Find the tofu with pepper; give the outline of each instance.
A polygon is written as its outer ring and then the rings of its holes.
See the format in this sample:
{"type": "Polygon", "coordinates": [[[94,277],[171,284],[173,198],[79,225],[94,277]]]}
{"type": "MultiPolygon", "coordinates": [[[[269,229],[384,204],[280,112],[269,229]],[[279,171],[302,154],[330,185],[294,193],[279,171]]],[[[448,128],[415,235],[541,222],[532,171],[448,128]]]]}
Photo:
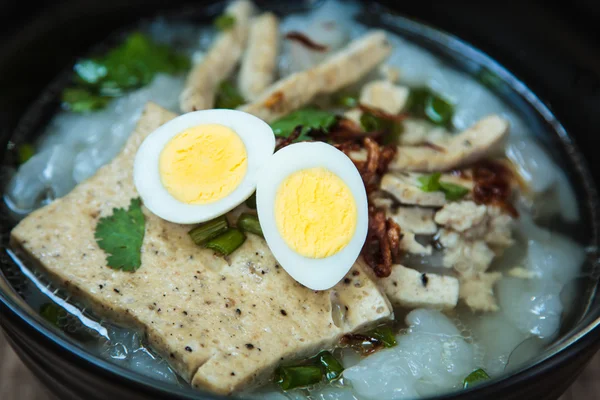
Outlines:
{"type": "Polygon", "coordinates": [[[99,170],[96,175],[77,186],[71,193],[32,213],[15,227],[11,234],[12,246],[18,253],[36,263],[54,281],[90,307],[100,316],[144,331],[150,345],[167,360],[180,375],[192,384],[221,394],[229,394],[268,380],[279,363],[310,356],[322,349],[334,346],[341,336],[393,318],[391,306],[385,296],[359,263],[354,265],[344,280],[329,290],[315,292],[299,284],[280,267],[262,238],[249,234],[244,244],[226,259],[195,245],[188,235],[189,226],[170,223],[143,209],[146,227],[141,253],[141,267],[134,273],[108,268],[105,253],[99,248],[94,236],[98,218],[110,215],[115,207],[127,207],[132,199],[138,196],[132,178],[134,157],[144,137],[176,115],[150,103],[122,152],[110,163],[99,170]],[[345,309],[341,318],[332,310],[345,309]]]}
{"type": "Polygon", "coordinates": [[[385,278],[380,278],[379,282],[390,300],[395,305],[411,309],[423,307],[427,308],[442,309],[442,310],[455,308],[459,298],[459,282],[457,278],[450,276],[446,276],[429,273],[422,273],[416,270],[405,267],[401,265],[394,265],[390,276],[385,278]]]}

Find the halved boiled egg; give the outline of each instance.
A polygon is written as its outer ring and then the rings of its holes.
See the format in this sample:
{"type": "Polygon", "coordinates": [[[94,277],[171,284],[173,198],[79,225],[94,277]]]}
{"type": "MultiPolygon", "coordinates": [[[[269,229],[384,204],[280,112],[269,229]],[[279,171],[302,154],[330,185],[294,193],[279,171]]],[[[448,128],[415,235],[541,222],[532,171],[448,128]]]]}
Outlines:
{"type": "Polygon", "coordinates": [[[330,145],[320,142],[305,142],[290,145],[275,153],[264,169],[257,186],[257,209],[263,233],[269,247],[280,264],[295,280],[313,290],[325,290],[335,285],[346,275],[358,257],[366,238],[368,227],[368,209],[366,193],[360,174],[351,160],[342,152],[330,145]]]}
{"type": "Polygon", "coordinates": [[[253,115],[234,110],[217,109],[192,112],[175,118],[158,128],[145,139],[137,151],[134,164],[134,183],[146,207],[157,216],[172,222],[185,224],[203,222],[224,214],[243,202],[255,191],[257,180],[264,164],[273,154],[275,143],[273,131],[268,124],[253,115]]]}

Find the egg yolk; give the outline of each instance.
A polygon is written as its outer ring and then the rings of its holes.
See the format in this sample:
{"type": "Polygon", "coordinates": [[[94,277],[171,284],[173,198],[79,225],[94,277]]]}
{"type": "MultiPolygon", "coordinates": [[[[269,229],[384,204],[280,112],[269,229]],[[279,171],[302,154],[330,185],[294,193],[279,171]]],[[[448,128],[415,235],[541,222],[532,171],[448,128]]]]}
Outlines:
{"type": "Polygon", "coordinates": [[[240,137],[232,130],[226,126],[215,124],[207,124],[190,128],[173,137],[166,145],[160,154],[159,167],[160,177],[163,185],[173,197],[182,202],[189,204],[205,204],[217,201],[225,197],[234,191],[242,181],[246,173],[248,164],[246,148],[240,137]]]}
{"type": "Polygon", "coordinates": [[[342,179],[330,171],[324,168],[311,168],[295,172],[284,179],[278,188],[275,203],[275,218],[277,227],[282,237],[289,247],[301,255],[310,258],[324,258],[335,254],[348,245],[354,235],[357,225],[357,206],[351,191],[342,179]]]}

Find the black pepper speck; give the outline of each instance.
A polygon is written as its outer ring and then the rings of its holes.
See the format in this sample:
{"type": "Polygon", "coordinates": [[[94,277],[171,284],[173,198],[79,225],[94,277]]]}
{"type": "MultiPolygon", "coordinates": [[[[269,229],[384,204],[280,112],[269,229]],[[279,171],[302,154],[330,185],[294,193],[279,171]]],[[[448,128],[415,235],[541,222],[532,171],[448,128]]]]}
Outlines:
{"type": "Polygon", "coordinates": [[[187,352],[192,352],[192,348],[190,346],[186,346],[185,349],[187,352]]]}
{"type": "Polygon", "coordinates": [[[283,316],[287,316],[287,312],[283,309],[281,309],[280,312],[283,316]]]}
{"type": "Polygon", "coordinates": [[[254,349],[254,345],[250,343],[248,343],[244,346],[246,346],[246,348],[251,350],[254,349]]]}
{"type": "Polygon", "coordinates": [[[421,276],[421,282],[424,287],[426,287],[428,285],[428,281],[429,279],[425,273],[424,272],[421,276]]]}

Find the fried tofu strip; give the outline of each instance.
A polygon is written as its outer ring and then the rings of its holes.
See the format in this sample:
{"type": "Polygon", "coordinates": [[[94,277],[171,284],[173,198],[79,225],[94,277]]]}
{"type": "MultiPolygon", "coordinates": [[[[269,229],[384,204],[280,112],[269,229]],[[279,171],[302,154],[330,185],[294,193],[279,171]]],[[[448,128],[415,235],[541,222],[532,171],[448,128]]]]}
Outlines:
{"type": "Polygon", "coordinates": [[[293,74],[275,83],[269,88],[254,102],[241,107],[241,110],[252,114],[268,122],[272,121],[289,113],[309,103],[316,95],[333,93],[359,80],[383,61],[391,53],[391,46],[387,40],[384,31],[375,31],[355,40],[342,50],[334,54],[322,63],[310,69],[293,74]]]}
{"type": "Polygon", "coordinates": [[[235,22],[233,27],[219,34],[212,46],[202,61],[193,67],[188,76],[185,87],[180,96],[180,107],[183,112],[188,112],[213,108],[216,91],[221,82],[230,76],[240,59],[246,45],[251,16],[254,10],[254,4],[247,0],[238,0],[226,8],[225,13],[235,18],[235,22]]]}
{"type": "Polygon", "coordinates": [[[434,143],[438,148],[434,149],[426,146],[399,146],[395,158],[389,165],[390,170],[397,171],[416,171],[423,172],[444,171],[463,166],[481,159],[495,150],[508,135],[509,125],[506,120],[497,115],[492,115],[482,119],[466,130],[440,145],[434,143]]]}
{"type": "Polygon", "coordinates": [[[273,82],[275,75],[279,45],[278,19],[273,13],[264,13],[252,20],[249,33],[248,45],[242,61],[240,71],[238,77],[238,86],[243,96],[248,100],[254,100],[273,82]]]}

